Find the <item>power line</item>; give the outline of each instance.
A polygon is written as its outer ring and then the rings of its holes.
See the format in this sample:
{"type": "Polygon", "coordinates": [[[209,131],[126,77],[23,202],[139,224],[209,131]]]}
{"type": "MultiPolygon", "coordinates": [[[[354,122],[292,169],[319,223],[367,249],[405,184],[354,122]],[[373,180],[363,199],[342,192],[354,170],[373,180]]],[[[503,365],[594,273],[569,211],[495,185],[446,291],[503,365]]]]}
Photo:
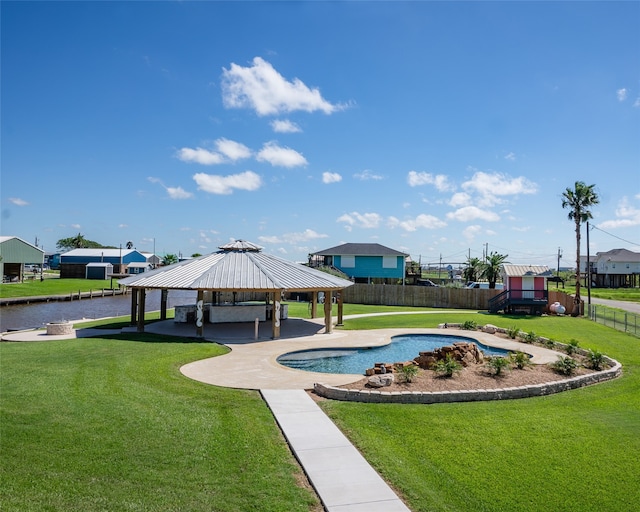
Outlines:
{"type": "Polygon", "coordinates": [[[595,229],[600,231],[608,235],[618,239],[627,243],[635,246],[639,246],[640,244],[632,242],[612,234],[605,231],[595,226],[591,226],[592,229],[595,229]]]}

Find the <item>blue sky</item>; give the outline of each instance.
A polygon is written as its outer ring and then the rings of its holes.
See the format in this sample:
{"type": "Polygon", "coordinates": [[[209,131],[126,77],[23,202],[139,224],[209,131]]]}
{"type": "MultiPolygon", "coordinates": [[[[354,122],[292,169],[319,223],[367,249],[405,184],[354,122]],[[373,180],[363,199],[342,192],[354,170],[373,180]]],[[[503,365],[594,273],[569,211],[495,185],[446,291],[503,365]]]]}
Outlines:
{"type": "Polygon", "coordinates": [[[53,252],[57,240],[81,233],[87,238],[113,247],[131,241],[138,250],[180,254],[207,253],[235,238],[249,240],[286,259],[304,261],[309,253],[347,242],[375,242],[409,253],[416,261],[462,262],[487,250],[507,254],[510,262],[557,265],[558,248],[562,248],[561,266],[571,266],[575,258],[574,228],[561,206],[561,193],[578,179],[595,185],[602,202],[592,210],[591,253],[622,247],[640,252],[640,2],[5,2],[1,2],[2,235],[15,235],[53,252]]]}

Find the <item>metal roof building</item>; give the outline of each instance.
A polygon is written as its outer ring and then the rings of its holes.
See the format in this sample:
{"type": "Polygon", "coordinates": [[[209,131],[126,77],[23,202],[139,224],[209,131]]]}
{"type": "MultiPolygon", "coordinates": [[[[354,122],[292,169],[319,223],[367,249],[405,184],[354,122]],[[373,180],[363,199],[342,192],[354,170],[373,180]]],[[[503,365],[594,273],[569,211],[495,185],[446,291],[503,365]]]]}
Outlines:
{"type": "MultiPolygon", "coordinates": [[[[132,324],[137,316],[138,330],[144,330],[144,313],[133,314],[139,309],[133,302],[137,300],[139,305],[144,305],[144,289],[159,289],[164,291],[161,315],[166,307],[166,291],[171,290],[194,290],[198,291],[196,326],[201,337],[203,319],[202,315],[203,291],[228,292],[264,292],[271,295],[276,311],[279,311],[282,293],[289,291],[312,292],[315,300],[318,292],[324,292],[328,298],[335,292],[352,285],[351,281],[261,252],[261,247],[246,241],[240,240],[220,247],[220,251],[150,271],[137,276],[123,279],[118,282],[138,291],[132,297],[132,324]]],[[[327,332],[331,332],[331,300],[325,300],[325,325],[327,332]]],[[[277,339],[280,335],[280,320],[278,314],[273,314],[273,337],[277,339]]],[[[312,315],[316,313],[312,307],[312,315]]]]}
{"type": "Polygon", "coordinates": [[[42,267],[44,260],[44,251],[41,249],[15,236],[0,236],[0,268],[3,278],[9,281],[16,280],[22,281],[24,274],[24,270],[25,264],[35,264],[42,267]]]}

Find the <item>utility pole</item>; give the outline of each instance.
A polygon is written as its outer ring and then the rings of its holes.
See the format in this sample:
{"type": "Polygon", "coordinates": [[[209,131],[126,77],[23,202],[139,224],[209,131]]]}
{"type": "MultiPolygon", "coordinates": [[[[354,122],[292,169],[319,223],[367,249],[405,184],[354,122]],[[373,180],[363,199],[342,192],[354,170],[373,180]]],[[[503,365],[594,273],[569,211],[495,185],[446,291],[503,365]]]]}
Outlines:
{"type": "Polygon", "coordinates": [[[588,301],[588,314],[590,317],[591,305],[591,267],[590,263],[589,242],[589,223],[587,220],[586,225],[586,233],[587,255],[587,262],[586,260],[587,268],[587,279],[588,301]]]}
{"type": "MultiPolygon", "coordinates": [[[[559,246],[558,250],[557,259],[557,275],[559,278],[559,272],[560,260],[562,256],[562,250],[559,246]]],[[[558,281],[556,281],[556,288],[558,288],[558,281]]]]}

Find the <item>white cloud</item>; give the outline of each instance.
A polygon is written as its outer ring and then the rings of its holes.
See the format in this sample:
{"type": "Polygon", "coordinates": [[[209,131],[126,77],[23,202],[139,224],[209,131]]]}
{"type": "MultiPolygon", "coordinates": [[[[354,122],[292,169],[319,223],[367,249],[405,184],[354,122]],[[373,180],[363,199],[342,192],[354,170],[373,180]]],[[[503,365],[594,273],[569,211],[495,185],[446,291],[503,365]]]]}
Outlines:
{"type": "Polygon", "coordinates": [[[261,177],[257,174],[251,171],[245,171],[245,172],[233,175],[224,176],[207,174],[203,173],[198,173],[193,176],[194,181],[198,184],[198,188],[206,192],[214,194],[227,195],[233,193],[234,189],[252,191],[259,189],[262,185],[261,177]]]}
{"type": "Polygon", "coordinates": [[[471,196],[464,192],[460,192],[453,194],[448,204],[453,207],[457,207],[466,206],[470,205],[471,201],[471,196]]]}
{"type": "Polygon", "coordinates": [[[167,187],[159,178],[151,177],[147,177],[149,182],[161,185],[167,192],[171,199],[188,199],[194,196],[192,193],[186,191],[180,187],[167,187]]]}
{"type": "Polygon", "coordinates": [[[504,156],[505,159],[510,161],[514,161],[516,160],[516,156],[515,153],[511,152],[510,152],[504,156]]]}
{"type": "Polygon", "coordinates": [[[74,229],[81,229],[81,225],[77,223],[73,224],[71,224],[71,227],[74,229]]]}
{"type": "Polygon", "coordinates": [[[633,107],[637,107],[636,108],[640,107],[640,97],[638,97],[635,101],[633,105],[633,107]]]}
{"type": "Polygon", "coordinates": [[[470,225],[463,230],[462,233],[467,242],[472,242],[475,238],[476,236],[480,234],[482,230],[481,226],[477,225],[470,225]]]}
{"type": "Polygon", "coordinates": [[[182,161],[189,163],[197,163],[203,165],[217,165],[225,163],[232,162],[250,157],[252,153],[248,147],[240,143],[224,138],[220,138],[214,141],[217,152],[215,151],[199,147],[194,148],[181,148],[176,153],[176,157],[182,161]]]}
{"type": "Polygon", "coordinates": [[[288,81],[267,62],[259,57],[254,57],[251,67],[242,67],[232,62],[230,69],[223,68],[222,81],[223,104],[227,108],[252,108],[259,116],[272,115],[297,111],[313,112],[318,110],[328,114],[341,110],[343,106],[333,104],[323,98],[318,88],[309,88],[298,78],[288,81]]]}
{"type": "Polygon", "coordinates": [[[329,235],[317,233],[315,230],[307,229],[302,232],[298,232],[286,233],[280,236],[262,236],[258,237],[258,240],[263,243],[276,244],[284,243],[291,244],[295,244],[312,240],[325,238],[329,235]]]}
{"type": "Polygon", "coordinates": [[[525,194],[535,194],[537,191],[537,185],[524,177],[513,178],[507,175],[499,173],[487,173],[477,170],[471,179],[462,184],[462,188],[467,191],[475,192],[480,196],[477,202],[482,206],[492,206],[503,202],[502,197],[507,196],[525,194]]]}
{"type": "Polygon", "coordinates": [[[354,227],[369,229],[376,228],[378,227],[382,219],[380,215],[376,213],[367,213],[361,214],[357,212],[353,212],[344,214],[337,219],[337,222],[342,222],[346,224],[345,228],[349,230],[354,227]]]}
{"type": "Polygon", "coordinates": [[[198,147],[194,149],[190,148],[182,148],[178,150],[176,154],[177,158],[185,162],[192,163],[197,163],[203,165],[214,165],[224,163],[224,157],[218,153],[202,148],[198,147]]]}
{"type": "Polygon", "coordinates": [[[302,131],[300,127],[295,123],[289,120],[273,120],[270,124],[273,130],[278,133],[298,133],[302,131]]]}
{"type": "Polygon", "coordinates": [[[11,197],[7,200],[11,203],[17,206],[25,206],[29,205],[29,202],[20,198],[11,197]]]}
{"type": "Polygon", "coordinates": [[[322,180],[324,184],[336,183],[342,181],[342,177],[340,174],[336,173],[328,172],[324,172],[322,176],[322,180]]]}
{"type": "Polygon", "coordinates": [[[473,206],[466,206],[461,208],[460,208],[454,212],[447,213],[447,218],[463,222],[471,221],[477,219],[493,222],[499,220],[500,218],[496,213],[473,206]]]}
{"type": "Polygon", "coordinates": [[[364,181],[372,180],[376,181],[384,179],[383,178],[383,176],[376,174],[369,170],[365,170],[359,173],[355,173],[353,176],[357,179],[364,181]]]}
{"type": "Polygon", "coordinates": [[[215,144],[219,152],[227,158],[232,161],[249,158],[252,153],[248,147],[241,143],[224,138],[220,138],[215,141],[215,144]]]}
{"type": "Polygon", "coordinates": [[[442,191],[450,190],[452,187],[448,181],[448,177],[442,174],[434,175],[430,173],[411,171],[408,173],[407,180],[409,186],[413,187],[427,184],[435,186],[437,190],[442,191]]]}
{"type": "Polygon", "coordinates": [[[418,228],[433,229],[441,228],[446,226],[446,222],[443,221],[434,216],[425,214],[420,214],[414,219],[409,219],[401,221],[394,217],[389,217],[387,224],[391,227],[399,227],[404,230],[410,232],[416,231],[418,228]]]}
{"type": "Polygon", "coordinates": [[[616,91],[616,93],[618,101],[622,102],[626,100],[628,92],[626,88],[621,88],[616,91]]]}
{"type": "Polygon", "coordinates": [[[598,224],[598,228],[606,229],[632,227],[640,225],[640,210],[632,205],[630,205],[627,198],[623,197],[615,211],[616,219],[608,220],[598,224]]]}
{"type": "Polygon", "coordinates": [[[186,191],[180,187],[165,187],[171,199],[188,199],[194,196],[192,193],[186,191]]]}
{"type": "Polygon", "coordinates": [[[288,168],[303,166],[308,163],[302,154],[292,149],[285,147],[280,147],[277,143],[272,141],[264,144],[262,149],[258,153],[256,159],[262,162],[267,162],[274,166],[280,166],[288,168]]]}

